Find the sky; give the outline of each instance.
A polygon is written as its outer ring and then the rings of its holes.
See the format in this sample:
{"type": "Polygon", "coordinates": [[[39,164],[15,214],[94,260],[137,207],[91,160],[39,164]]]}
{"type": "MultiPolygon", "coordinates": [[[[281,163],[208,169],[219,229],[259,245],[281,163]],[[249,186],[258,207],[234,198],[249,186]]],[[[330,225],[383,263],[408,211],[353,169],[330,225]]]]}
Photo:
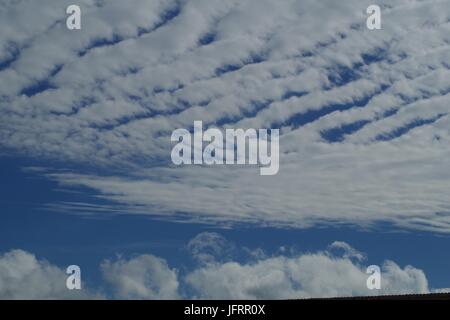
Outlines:
{"type": "Polygon", "coordinates": [[[366,9],[373,1],[239,0],[134,0],[126,2],[111,0],[0,0],[0,299],[272,299],[439,292],[450,289],[450,199],[450,1],[422,0],[379,1],[383,28],[368,31],[366,9]],[[277,175],[262,177],[254,166],[224,165],[174,165],[171,161],[171,133],[178,128],[192,128],[194,121],[202,121],[205,128],[280,129],[280,163],[277,175]],[[67,290],[65,267],[75,264],[81,267],[83,290],[67,290]],[[66,29],[66,7],[75,3],[81,7],[81,30],[66,29]],[[368,290],[366,267],[376,264],[381,267],[382,289],[368,290]]]}

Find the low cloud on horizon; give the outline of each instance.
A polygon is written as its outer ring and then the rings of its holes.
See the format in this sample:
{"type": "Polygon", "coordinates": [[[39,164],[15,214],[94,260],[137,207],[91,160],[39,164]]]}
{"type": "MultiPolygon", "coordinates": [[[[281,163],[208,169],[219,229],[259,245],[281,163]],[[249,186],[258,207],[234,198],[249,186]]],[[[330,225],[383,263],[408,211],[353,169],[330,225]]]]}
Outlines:
{"type": "Polygon", "coordinates": [[[421,270],[409,265],[401,267],[393,261],[386,260],[381,267],[381,290],[368,290],[365,283],[370,274],[366,274],[365,255],[344,242],[336,241],[323,251],[303,253],[263,255],[254,255],[250,252],[263,252],[259,249],[251,250],[245,261],[238,262],[228,258],[226,252],[244,248],[237,248],[218,233],[204,232],[192,239],[186,247],[198,262],[193,268],[182,273],[176,268],[169,265],[165,259],[148,253],[135,255],[128,258],[120,257],[104,260],[99,267],[104,280],[100,288],[95,288],[82,282],[82,290],[68,290],[65,286],[67,276],[63,269],[35,256],[29,252],[21,250],[12,250],[0,255],[0,299],[232,299],[298,299],[316,297],[343,297],[373,295],[424,293],[449,291],[445,289],[430,289],[425,273],[421,270]]]}

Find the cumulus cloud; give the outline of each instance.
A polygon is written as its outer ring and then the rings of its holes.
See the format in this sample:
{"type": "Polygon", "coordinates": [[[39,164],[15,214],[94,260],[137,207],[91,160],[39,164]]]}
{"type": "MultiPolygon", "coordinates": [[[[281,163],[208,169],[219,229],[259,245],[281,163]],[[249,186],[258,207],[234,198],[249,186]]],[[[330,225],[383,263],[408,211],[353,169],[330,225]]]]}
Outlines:
{"type": "MultiPolygon", "coordinates": [[[[12,250],[0,256],[0,299],[73,299],[78,298],[91,299],[102,298],[127,299],[289,299],[335,297],[440,292],[445,292],[449,289],[436,289],[430,290],[425,272],[410,265],[402,267],[393,261],[386,260],[381,267],[381,290],[368,290],[366,284],[369,275],[366,271],[366,266],[360,260],[360,255],[348,255],[358,251],[345,242],[336,242],[327,249],[322,251],[284,255],[280,254],[254,256],[241,260],[220,261],[207,259],[181,273],[170,266],[163,258],[148,254],[137,255],[128,259],[120,257],[115,260],[104,260],[99,267],[104,279],[103,290],[105,294],[93,294],[84,283],[81,291],[70,291],[65,286],[67,275],[59,268],[45,261],[36,259],[33,254],[20,250],[12,250]],[[345,248],[342,253],[334,253],[333,247],[345,248]]],[[[204,234],[200,237],[208,237],[212,235],[204,234]]],[[[197,258],[195,251],[193,257],[197,258]]]]}
{"type": "Polygon", "coordinates": [[[102,263],[101,268],[102,273],[106,281],[112,287],[113,297],[120,299],[178,299],[178,288],[179,285],[176,270],[170,269],[165,260],[151,255],[141,255],[128,260],[120,259],[114,262],[107,260],[102,263]]]}
{"type": "Polygon", "coordinates": [[[51,264],[44,260],[38,260],[34,254],[21,250],[12,250],[0,256],[0,299],[10,300],[15,299],[88,299],[101,298],[101,295],[90,293],[89,289],[85,288],[82,290],[68,290],[66,286],[66,280],[68,276],[63,270],[51,264]]]}
{"type": "Polygon", "coordinates": [[[381,290],[369,290],[366,285],[368,275],[365,267],[344,256],[333,256],[326,252],[304,254],[292,257],[278,256],[262,259],[253,263],[247,263],[229,262],[222,264],[211,265],[194,271],[187,276],[187,282],[196,290],[199,298],[218,299],[287,299],[325,297],[342,297],[390,294],[425,293],[429,292],[427,279],[423,271],[410,266],[402,268],[392,261],[386,261],[381,268],[381,290]]]}
{"type": "Polygon", "coordinates": [[[352,247],[347,243],[342,241],[335,241],[329,246],[329,250],[335,250],[333,249],[342,250],[343,252],[342,256],[345,258],[354,258],[360,261],[364,260],[366,258],[365,255],[352,247]]]}
{"type": "Polygon", "coordinates": [[[204,232],[199,234],[189,241],[187,248],[190,252],[193,257],[199,262],[203,264],[209,264],[213,263],[217,261],[223,261],[227,259],[230,259],[235,249],[234,245],[218,233],[214,232],[204,232]]]}
{"type": "MultiPolygon", "coordinates": [[[[82,31],[70,32],[64,26],[64,11],[67,1],[29,1],[4,1],[0,6],[0,81],[0,147],[45,159],[55,159],[75,168],[86,163],[105,174],[98,175],[78,169],[74,172],[50,173],[46,176],[68,186],[90,187],[99,197],[112,201],[115,210],[216,223],[250,222],[268,225],[287,225],[297,227],[342,223],[368,227],[384,221],[400,227],[443,232],[450,232],[449,112],[450,94],[450,8],[447,1],[381,1],[383,30],[370,31],[365,28],[365,11],[371,0],[333,1],[206,0],[152,1],[134,0],[130,3],[87,0],[79,1],[83,13],[82,31]],[[195,120],[202,120],[206,127],[280,128],[280,171],[276,176],[260,178],[252,167],[173,167],[170,162],[170,134],[175,128],[190,128],[195,120]]],[[[96,211],[92,206],[78,207],[71,203],[73,210],[96,211]]]]}

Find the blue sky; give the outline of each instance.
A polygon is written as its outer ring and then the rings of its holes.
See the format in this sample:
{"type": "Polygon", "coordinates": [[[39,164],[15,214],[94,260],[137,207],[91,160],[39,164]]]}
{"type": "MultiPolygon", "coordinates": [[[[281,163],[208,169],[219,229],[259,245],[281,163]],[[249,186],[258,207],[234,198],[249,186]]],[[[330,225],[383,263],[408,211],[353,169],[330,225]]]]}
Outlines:
{"type": "Polygon", "coordinates": [[[0,148],[1,187],[0,247],[0,298],[113,298],[136,299],[195,298],[288,298],[443,291],[450,287],[448,246],[450,230],[450,108],[450,8],[447,1],[381,1],[382,30],[368,30],[365,25],[370,1],[248,0],[133,0],[133,6],[119,1],[81,0],[82,30],[67,31],[65,8],[71,1],[0,1],[0,148]],[[260,176],[252,166],[174,166],[170,160],[172,131],[179,128],[192,128],[194,121],[202,121],[206,128],[280,129],[280,170],[275,176],[260,176]],[[86,289],[70,293],[65,287],[65,266],[80,264],[86,289]],[[379,291],[367,291],[365,268],[373,263],[381,267],[385,286],[379,291]]]}

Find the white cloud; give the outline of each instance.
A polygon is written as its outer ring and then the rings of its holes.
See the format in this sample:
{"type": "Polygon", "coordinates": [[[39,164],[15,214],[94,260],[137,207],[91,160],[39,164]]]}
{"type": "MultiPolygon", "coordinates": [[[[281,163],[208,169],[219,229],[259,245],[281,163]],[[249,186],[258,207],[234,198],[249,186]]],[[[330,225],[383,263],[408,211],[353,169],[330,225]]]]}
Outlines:
{"type": "Polygon", "coordinates": [[[343,250],[343,255],[341,255],[345,258],[354,258],[360,261],[364,260],[366,258],[365,255],[352,247],[347,243],[342,241],[335,241],[329,246],[329,250],[339,249],[343,250]]]}
{"type": "Polygon", "coordinates": [[[231,258],[232,253],[235,249],[234,245],[227,240],[221,235],[215,232],[204,232],[199,234],[189,241],[187,248],[190,252],[193,257],[199,262],[203,264],[209,264],[214,263],[217,261],[224,261],[231,258]]]}
{"type": "Polygon", "coordinates": [[[112,288],[113,294],[115,298],[124,299],[176,299],[179,297],[178,292],[178,284],[177,274],[174,269],[170,269],[165,260],[151,255],[141,255],[134,258],[127,260],[122,259],[112,262],[108,260],[103,262],[101,266],[102,273],[106,281],[112,288]]]}
{"type": "Polygon", "coordinates": [[[278,256],[264,259],[251,263],[228,262],[223,264],[210,265],[206,267],[197,269],[187,276],[187,282],[196,290],[199,298],[212,299],[289,299],[319,297],[336,297],[390,294],[425,293],[429,292],[427,279],[422,270],[409,266],[402,268],[392,261],[386,261],[382,267],[381,280],[382,286],[381,290],[369,290],[366,286],[368,275],[364,266],[360,265],[348,258],[340,256],[331,256],[327,251],[318,253],[304,254],[293,257],[278,256]]]}
{"type": "MultiPolygon", "coordinates": [[[[59,268],[43,260],[37,260],[33,254],[20,250],[12,250],[0,256],[0,299],[96,299],[108,297],[118,299],[283,299],[358,296],[367,295],[426,293],[433,292],[445,292],[449,289],[429,289],[427,278],[423,271],[412,266],[400,267],[397,263],[387,260],[381,265],[381,290],[369,290],[366,286],[367,277],[366,266],[361,263],[359,255],[349,257],[348,252],[359,252],[344,242],[335,242],[325,251],[286,255],[278,254],[273,256],[263,255],[247,257],[244,261],[229,260],[225,261],[201,260],[199,265],[188,268],[181,274],[162,258],[147,254],[138,255],[128,259],[120,258],[114,261],[104,260],[99,266],[105,282],[100,287],[107,286],[106,294],[94,294],[82,280],[82,291],[69,291],[65,286],[67,275],[59,268]],[[333,253],[335,248],[345,248],[341,254],[333,253]]],[[[196,258],[196,251],[192,256],[196,258]]]]}
{"type": "Polygon", "coordinates": [[[267,225],[287,225],[297,227],[342,223],[368,227],[380,222],[387,222],[403,228],[450,232],[449,114],[450,90],[450,8],[447,1],[381,1],[383,31],[365,30],[365,10],[371,1],[350,0],[346,2],[301,0],[265,1],[257,0],[233,1],[210,0],[154,1],[133,0],[132,5],[117,2],[79,1],[83,11],[82,31],[70,33],[64,28],[64,9],[68,1],[29,1],[3,2],[0,6],[0,113],[0,146],[44,159],[51,158],[73,165],[86,164],[105,171],[114,167],[116,175],[93,175],[82,172],[49,175],[65,185],[91,187],[101,198],[113,201],[116,211],[161,215],[169,219],[185,218],[210,223],[252,222],[267,225]],[[204,124],[256,128],[282,126],[280,173],[274,177],[258,177],[255,168],[213,168],[193,167],[175,168],[170,166],[170,132],[178,127],[190,127],[194,120],[203,120],[204,124]],[[323,137],[328,129],[338,131],[336,142],[323,137]],[[363,122],[364,126],[356,129],[351,126],[363,122]]]}
{"type": "Polygon", "coordinates": [[[96,299],[101,298],[101,295],[91,293],[87,288],[83,287],[83,290],[68,290],[66,287],[66,280],[68,276],[63,270],[43,260],[39,260],[32,254],[22,250],[12,250],[0,256],[0,299],[12,300],[13,299],[96,299]]]}

